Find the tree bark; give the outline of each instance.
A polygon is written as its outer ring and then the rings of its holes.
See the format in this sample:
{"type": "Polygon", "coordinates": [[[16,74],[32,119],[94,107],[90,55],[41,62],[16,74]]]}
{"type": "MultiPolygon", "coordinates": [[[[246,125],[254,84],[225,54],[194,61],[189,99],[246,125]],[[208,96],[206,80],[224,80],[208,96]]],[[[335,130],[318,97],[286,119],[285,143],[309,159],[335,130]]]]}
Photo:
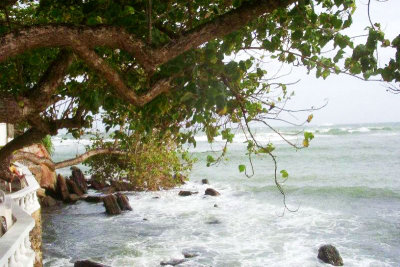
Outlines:
{"type": "Polygon", "coordinates": [[[97,149],[91,150],[74,158],[66,160],[61,162],[55,163],[55,169],[58,169],[71,166],[76,165],[80,163],[93,156],[103,154],[111,154],[122,155],[126,155],[126,152],[114,149],[108,148],[104,149],[97,149]]]}

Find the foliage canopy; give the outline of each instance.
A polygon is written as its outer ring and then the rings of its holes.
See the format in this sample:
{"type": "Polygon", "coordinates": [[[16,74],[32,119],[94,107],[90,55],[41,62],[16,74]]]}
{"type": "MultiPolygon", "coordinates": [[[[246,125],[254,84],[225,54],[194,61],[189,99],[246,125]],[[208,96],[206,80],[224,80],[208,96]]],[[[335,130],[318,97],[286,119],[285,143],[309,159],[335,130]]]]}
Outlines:
{"type": "MultiPolygon", "coordinates": [[[[22,0],[5,2],[0,11],[0,121],[28,125],[30,129],[1,150],[0,161],[22,146],[42,138],[47,134],[56,134],[58,129],[65,128],[77,136],[86,128],[91,126],[95,114],[104,113],[103,122],[109,130],[128,123],[130,130],[141,132],[173,135],[180,143],[195,143],[194,133],[199,130],[205,131],[210,142],[219,134],[227,143],[232,142],[235,127],[246,132],[249,153],[267,153],[273,157],[273,145],[260,143],[253,136],[248,123],[255,121],[269,126],[269,120],[279,119],[279,114],[286,111],[285,104],[291,97],[286,85],[273,79],[275,75],[268,72],[263,62],[272,59],[282,63],[302,66],[324,79],[332,73],[345,73],[364,79],[372,78],[395,83],[400,81],[400,36],[388,41],[378,23],[368,26],[366,40],[356,41],[342,32],[352,25],[352,15],[356,7],[355,0],[262,0],[258,1],[232,0],[167,1],[155,0],[128,1],[92,0],[22,0]],[[394,57],[381,68],[375,55],[378,47],[391,48],[395,51],[394,57]],[[262,52],[263,56],[255,57],[252,51],[262,52]]],[[[307,147],[313,135],[305,132],[303,144],[291,144],[296,147],[307,147]]],[[[217,160],[209,157],[209,165],[217,160]]],[[[304,121],[311,122],[312,114],[304,121]]],[[[245,171],[244,166],[239,166],[240,171],[245,171]]],[[[282,171],[282,176],[287,177],[287,173],[282,171]]]]}

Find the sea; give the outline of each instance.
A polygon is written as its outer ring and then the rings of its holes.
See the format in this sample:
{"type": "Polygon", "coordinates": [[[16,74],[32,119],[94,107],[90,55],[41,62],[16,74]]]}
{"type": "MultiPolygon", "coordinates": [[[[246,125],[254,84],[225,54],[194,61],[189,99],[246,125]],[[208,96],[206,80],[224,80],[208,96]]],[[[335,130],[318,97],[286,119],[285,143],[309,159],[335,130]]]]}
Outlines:
{"type": "MultiPolygon", "coordinates": [[[[80,201],[72,205],[63,205],[42,210],[44,266],[73,266],[74,261],[88,259],[111,266],[160,266],[161,262],[184,258],[184,252],[196,255],[177,266],[328,266],[317,258],[319,247],[325,244],[332,244],[338,249],[345,266],[400,266],[400,123],[366,124],[309,126],[304,129],[314,133],[315,137],[308,148],[297,150],[287,144],[268,128],[254,127],[255,136],[263,142],[274,142],[279,171],[285,169],[290,176],[282,184],[286,197],[287,210],[280,192],[274,182],[274,162],[266,155],[253,156],[254,175],[249,178],[239,171],[238,164],[246,165],[247,170],[251,170],[245,147],[245,135],[239,133],[228,147],[227,157],[215,166],[206,167],[206,157],[221,149],[223,141],[218,139],[211,146],[204,135],[196,135],[197,147],[190,149],[192,156],[198,159],[186,184],[170,190],[127,193],[133,210],[117,216],[108,216],[102,203],[93,204],[80,201]],[[210,187],[222,193],[219,197],[205,196],[204,191],[210,187]],[[191,190],[199,193],[186,197],[178,196],[179,190],[191,190]],[[201,179],[208,179],[209,185],[202,185],[201,179]]],[[[86,139],[74,140],[64,136],[55,136],[53,140],[55,147],[54,160],[59,161],[83,152],[91,140],[86,139]]],[[[292,143],[302,143],[302,134],[295,135],[305,128],[287,127],[277,127],[292,143]]],[[[59,171],[64,175],[69,176],[71,171],[67,168],[59,171]]],[[[90,171],[85,165],[80,167],[90,176],[90,171]]]]}

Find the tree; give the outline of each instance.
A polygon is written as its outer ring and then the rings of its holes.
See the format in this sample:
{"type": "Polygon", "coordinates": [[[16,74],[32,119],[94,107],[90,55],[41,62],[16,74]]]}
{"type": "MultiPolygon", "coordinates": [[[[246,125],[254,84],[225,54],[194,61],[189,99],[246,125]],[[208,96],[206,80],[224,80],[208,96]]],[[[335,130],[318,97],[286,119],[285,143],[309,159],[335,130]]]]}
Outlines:
{"type": "MultiPolygon", "coordinates": [[[[249,56],[236,59],[232,56],[249,51],[263,51],[267,57],[284,63],[303,66],[323,79],[332,73],[345,73],[364,79],[372,77],[388,82],[398,82],[400,78],[400,36],[391,41],[386,39],[378,24],[370,25],[365,43],[356,43],[342,32],[351,25],[356,0],[261,0],[257,1],[233,0],[184,1],[178,0],[163,1],[149,0],[135,1],[29,0],[5,1],[0,8],[0,121],[24,125],[29,129],[0,150],[0,159],[3,179],[11,179],[7,171],[14,151],[39,140],[48,134],[53,135],[63,127],[77,136],[93,122],[93,115],[103,111],[106,115],[104,122],[109,130],[128,121],[131,130],[139,132],[152,132],[155,128],[161,137],[163,133],[172,134],[181,142],[196,143],[192,135],[198,130],[205,131],[210,142],[219,134],[228,144],[233,138],[232,126],[246,131],[249,157],[253,153],[268,153],[275,162],[272,144],[262,144],[255,139],[249,126],[250,122],[257,121],[269,126],[269,121],[285,111],[284,104],[291,97],[284,83],[275,83],[261,64],[262,59],[249,56]],[[383,67],[379,67],[375,54],[378,46],[394,48],[397,54],[383,67]],[[333,49],[329,54],[323,53],[325,49],[333,49]]],[[[289,143],[297,148],[308,145],[313,136],[305,132],[303,145],[289,143]]],[[[210,165],[217,160],[210,156],[208,160],[210,165]]],[[[275,181],[279,187],[275,167],[275,181]]],[[[398,92],[397,87],[391,87],[394,92],[398,92]]]]}

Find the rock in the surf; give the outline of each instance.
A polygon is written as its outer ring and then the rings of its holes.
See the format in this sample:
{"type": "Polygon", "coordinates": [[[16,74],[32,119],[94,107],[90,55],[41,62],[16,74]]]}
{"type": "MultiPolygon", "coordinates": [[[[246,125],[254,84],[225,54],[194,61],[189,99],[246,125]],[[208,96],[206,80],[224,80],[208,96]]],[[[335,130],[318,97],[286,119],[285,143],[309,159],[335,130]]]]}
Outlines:
{"type": "Polygon", "coordinates": [[[106,196],[103,199],[103,203],[105,207],[106,211],[107,214],[112,215],[116,215],[121,214],[121,209],[119,205],[118,206],[117,197],[111,194],[106,196]]]}
{"type": "Polygon", "coordinates": [[[94,262],[87,260],[83,260],[81,261],[77,261],[74,263],[74,267],[109,267],[109,266],[94,262]]]}
{"type": "Polygon", "coordinates": [[[75,194],[79,196],[82,196],[84,194],[82,190],[80,188],[74,181],[70,179],[66,179],[66,181],[70,194],[75,194]]]}
{"type": "Polygon", "coordinates": [[[324,262],[330,264],[334,266],[343,266],[343,261],[338,251],[334,246],[330,245],[324,245],[320,247],[318,251],[318,258],[324,262]]]}
{"type": "Polygon", "coordinates": [[[207,188],[205,191],[205,195],[215,196],[219,196],[220,194],[219,192],[214,189],[210,188],[207,188]]]}
{"type": "Polygon", "coordinates": [[[127,210],[132,211],[132,208],[129,202],[129,198],[126,195],[119,193],[116,194],[117,201],[119,206],[122,211],[127,210]]]}
{"type": "Polygon", "coordinates": [[[85,198],[83,199],[87,202],[94,203],[98,203],[103,201],[104,195],[90,195],[85,198]]]}
{"type": "Polygon", "coordinates": [[[180,264],[188,260],[186,259],[171,259],[173,260],[159,262],[161,263],[159,264],[163,266],[168,265],[175,266],[180,264]]]}
{"type": "Polygon", "coordinates": [[[208,179],[202,179],[202,184],[209,184],[209,183],[208,179]]]}
{"type": "Polygon", "coordinates": [[[177,194],[180,196],[188,196],[199,193],[197,192],[185,191],[181,191],[177,194]]]}
{"type": "Polygon", "coordinates": [[[59,174],[57,177],[57,194],[59,198],[65,202],[67,202],[70,200],[69,193],[69,192],[65,178],[61,175],[59,174]]]}
{"type": "Polygon", "coordinates": [[[85,178],[81,170],[78,168],[74,166],[72,168],[71,166],[72,173],[71,180],[75,182],[76,184],[80,189],[83,193],[87,193],[87,183],[85,178]]]}

